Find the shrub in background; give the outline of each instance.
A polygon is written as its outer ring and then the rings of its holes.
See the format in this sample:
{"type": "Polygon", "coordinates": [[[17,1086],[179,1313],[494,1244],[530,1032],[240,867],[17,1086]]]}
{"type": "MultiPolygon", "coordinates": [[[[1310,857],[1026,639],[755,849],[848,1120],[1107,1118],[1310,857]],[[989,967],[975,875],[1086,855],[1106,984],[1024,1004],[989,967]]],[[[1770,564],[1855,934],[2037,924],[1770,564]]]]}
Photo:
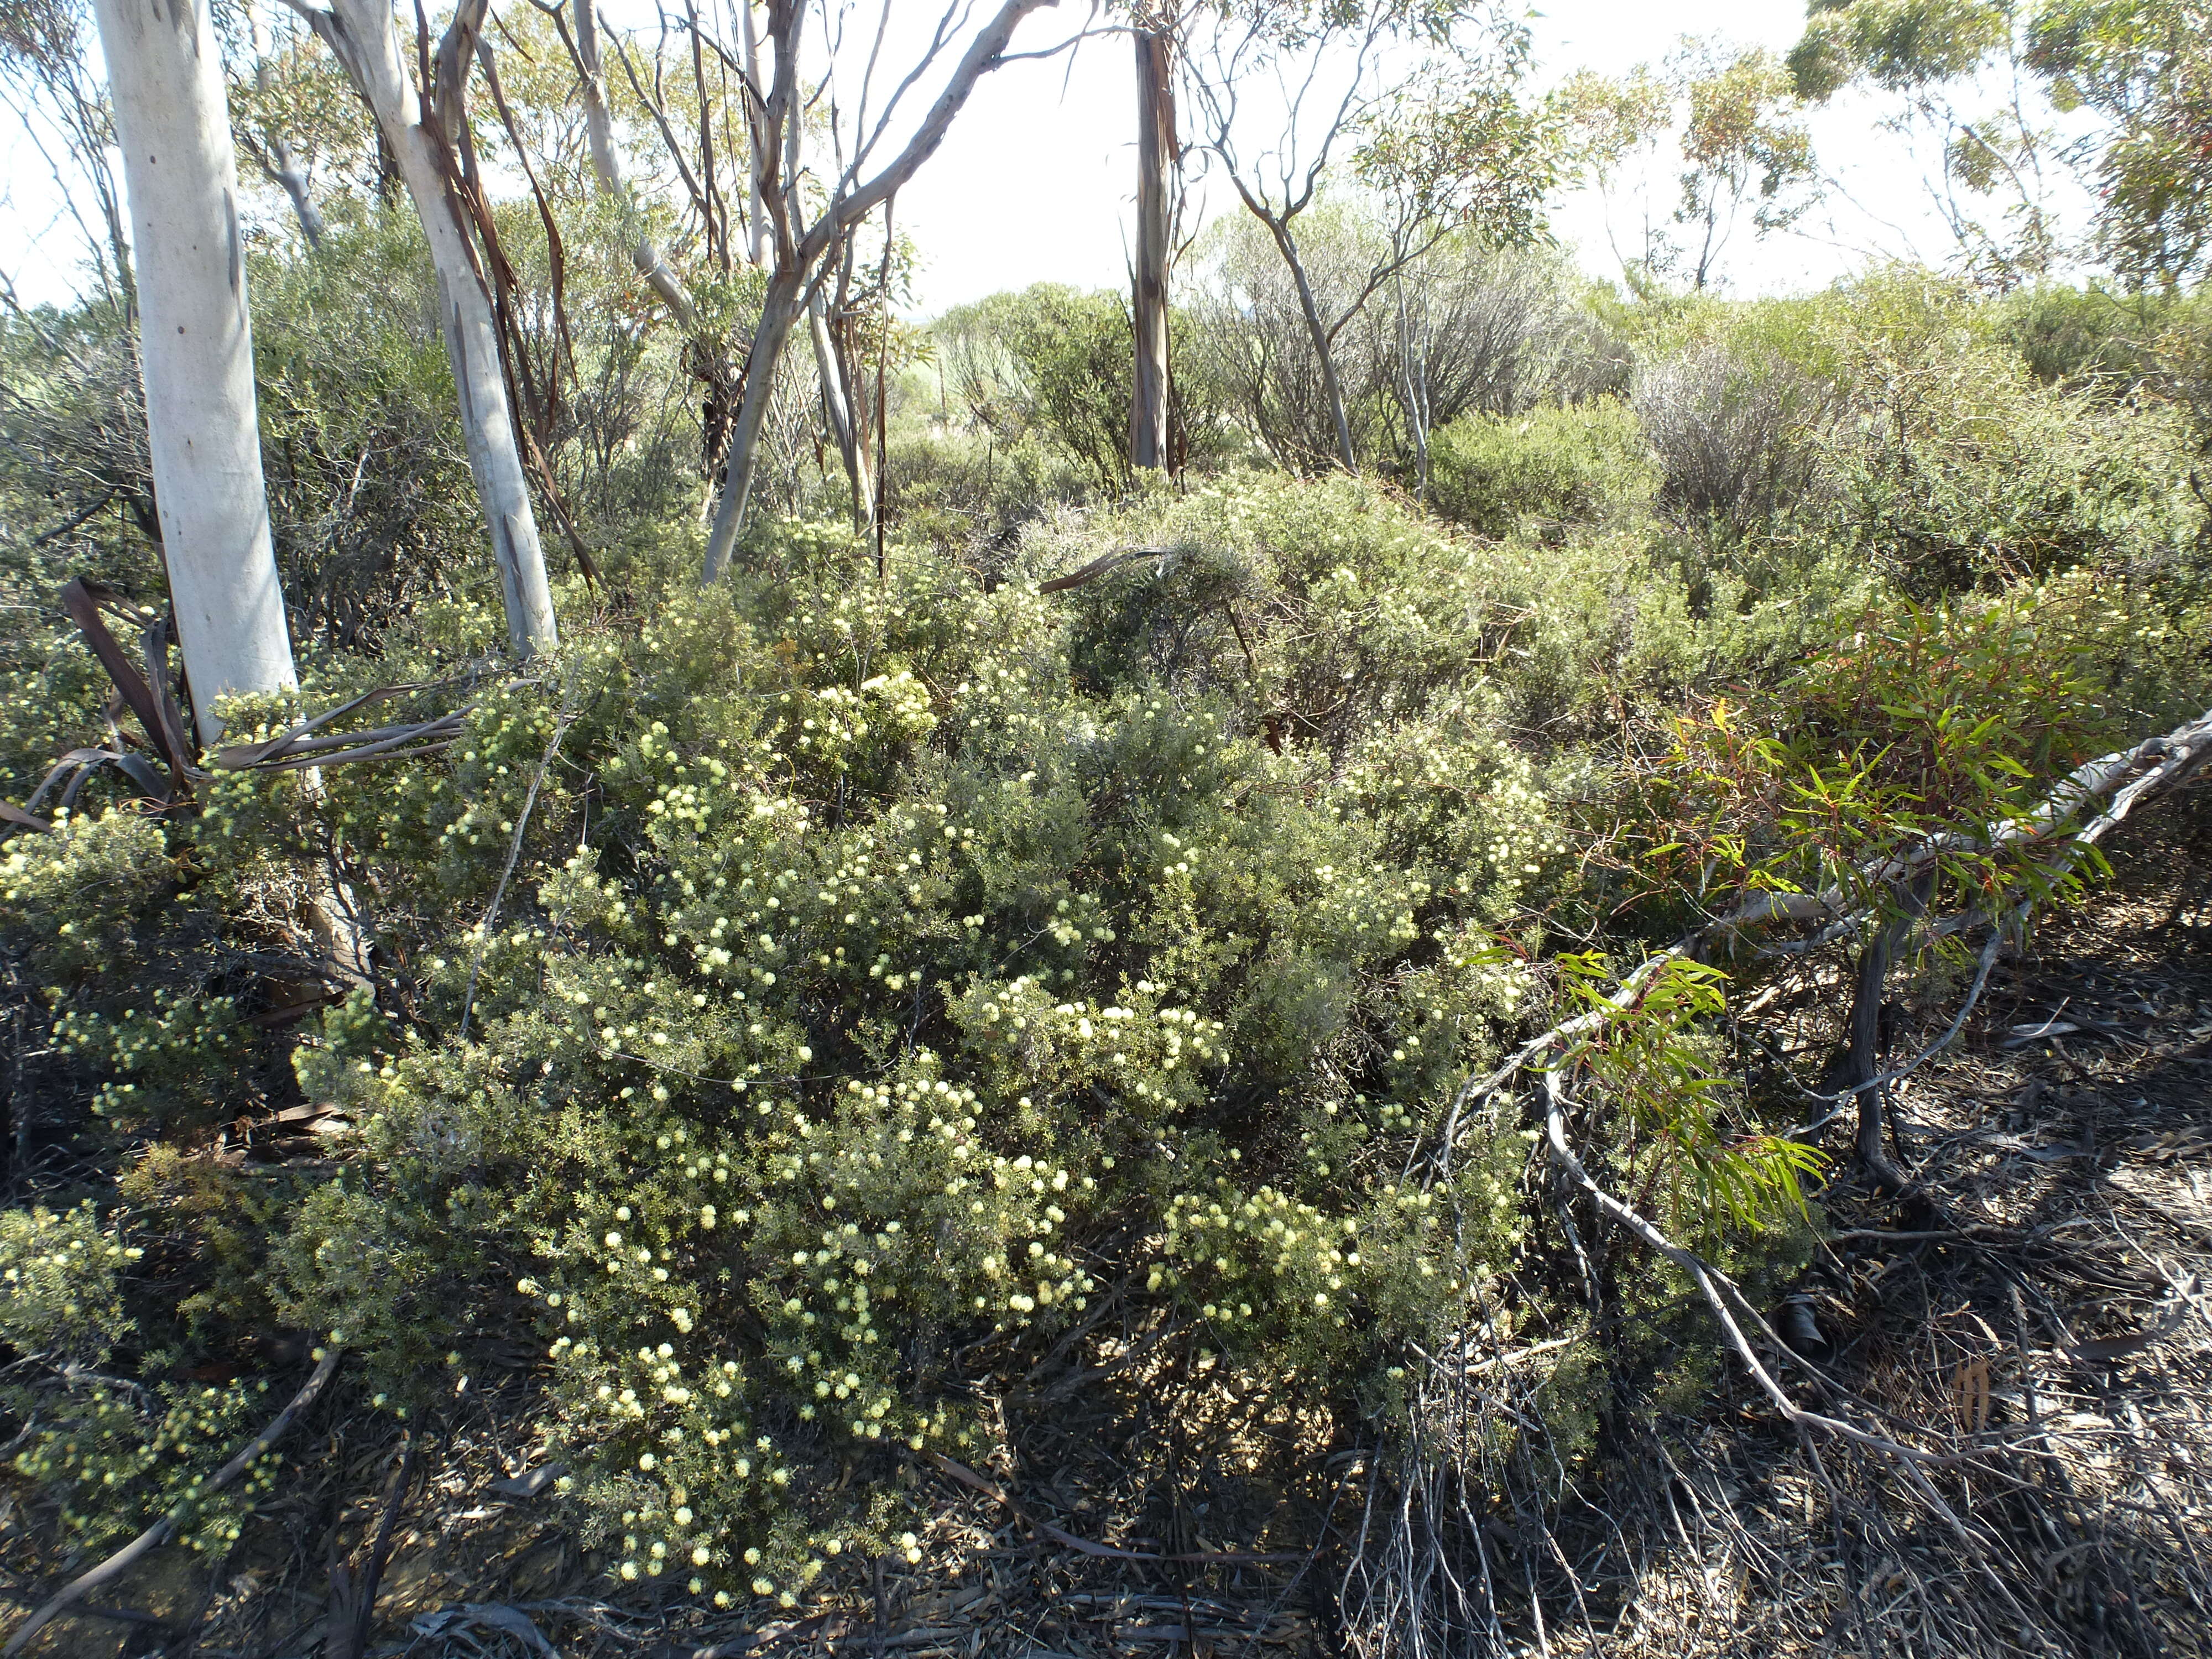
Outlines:
{"type": "Polygon", "coordinates": [[[1429,500],[1438,512],[1481,535],[1502,538],[1520,529],[1555,538],[1571,526],[1614,526],[1649,514],[1661,481],[1656,459],[1633,410],[1615,398],[1602,398],[1579,404],[1540,407],[1520,417],[1472,415],[1439,431],[1433,439],[1429,500]]]}
{"type": "Polygon", "coordinates": [[[1806,508],[1806,496],[1817,474],[1820,434],[1830,411],[1829,388],[1772,351],[1742,356],[1725,345],[1707,343],[1639,367],[1631,395],[1632,407],[1664,470],[1660,500],[1682,522],[1737,539],[1763,530],[1806,508]]]}
{"type": "Polygon", "coordinates": [[[2185,416],[2163,403],[2130,408],[2091,386],[2041,386],[2013,353],[1957,329],[1933,327],[1910,335],[1854,331],[1844,337],[1853,384],[1849,409],[1832,431],[1826,468],[1846,537],[1920,596],[2096,565],[2110,568],[2170,563],[2190,555],[2204,514],[2186,484],[2191,443],[2185,416]]]}

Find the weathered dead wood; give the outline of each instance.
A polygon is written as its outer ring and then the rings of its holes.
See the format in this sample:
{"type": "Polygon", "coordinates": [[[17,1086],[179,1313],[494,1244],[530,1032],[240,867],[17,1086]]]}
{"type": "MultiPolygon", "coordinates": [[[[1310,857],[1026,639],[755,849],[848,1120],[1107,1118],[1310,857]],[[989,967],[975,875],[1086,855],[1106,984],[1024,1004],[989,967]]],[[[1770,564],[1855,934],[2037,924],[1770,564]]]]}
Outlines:
{"type": "Polygon", "coordinates": [[[0,1659],[14,1659],[49,1622],[69,1611],[82,1597],[115,1580],[143,1557],[168,1540],[191,1507],[224,1490],[286,1434],[298,1418],[324,1390],[337,1370],[344,1351],[334,1346],[327,1350],[305,1385],[268,1425],[206,1481],[138,1536],[65,1586],[17,1629],[0,1652],[0,1659]]]}

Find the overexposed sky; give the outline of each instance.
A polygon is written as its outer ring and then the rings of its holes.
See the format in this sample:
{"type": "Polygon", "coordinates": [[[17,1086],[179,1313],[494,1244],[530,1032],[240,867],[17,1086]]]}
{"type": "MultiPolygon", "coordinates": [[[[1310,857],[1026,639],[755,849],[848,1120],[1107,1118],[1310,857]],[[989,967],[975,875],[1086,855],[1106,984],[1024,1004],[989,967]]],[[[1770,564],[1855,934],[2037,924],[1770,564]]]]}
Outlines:
{"type": "MultiPolygon", "coordinates": [[[[1086,41],[1075,59],[1011,64],[984,82],[939,155],[898,199],[900,221],[918,240],[924,261],[917,297],[924,312],[1042,279],[1113,287],[1125,281],[1133,205],[1135,101],[1132,49],[1123,37],[1086,41]]],[[[1850,94],[1811,118],[1817,151],[1842,188],[1790,233],[1758,245],[1744,229],[1729,246],[1723,270],[1734,292],[1792,292],[1821,286],[1878,257],[1944,259],[1951,239],[1931,210],[1920,163],[1900,137],[1875,130],[1883,112],[1850,94]]],[[[1712,0],[1674,4],[1634,0],[1553,0],[1533,17],[1540,79],[1547,84],[1582,68],[1616,76],[1643,62],[1656,65],[1688,34],[1785,52],[1803,33],[1803,9],[1790,0],[1712,0]]],[[[1602,204],[1587,191],[1559,204],[1553,229],[1593,275],[1617,274],[1602,204]]],[[[1198,179],[1188,210],[1202,214],[1238,209],[1231,190],[1198,179]]],[[[1662,220],[1674,209],[1674,171],[1662,164],[1647,183],[1650,211],[1662,220]]],[[[1624,249],[1641,246],[1640,202],[1615,201],[1616,229],[1624,249]]],[[[1048,11],[1024,26],[1036,44],[1054,40],[1074,21],[1048,11]]]]}
{"type": "MultiPolygon", "coordinates": [[[[923,258],[915,308],[923,315],[995,291],[1045,280],[1108,287],[1125,282],[1133,194],[1135,101],[1131,46],[1126,36],[1108,33],[1053,59],[1013,63],[986,77],[939,151],[897,198],[898,224],[916,239],[923,258]]],[[[1926,167],[1905,139],[1879,128],[1885,108],[1850,94],[1811,118],[1817,152],[1833,184],[1825,201],[1791,231],[1757,243],[1741,229],[1721,261],[1723,283],[1735,293],[1796,292],[1821,286],[1881,257],[1946,260],[1953,247],[1923,183],[1926,167]]],[[[1533,16],[1540,81],[1548,83],[1584,67],[1611,75],[1664,58],[1686,34],[1784,52],[1802,33],[1804,13],[1796,0],[1709,0],[1672,4],[1644,0],[1553,0],[1533,16]]],[[[9,121],[0,132],[0,264],[26,300],[64,298],[74,285],[81,240],[39,155],[9,121]]],[[[1592,275],[1617,275],[1606,206],[1585,191],[1557,204],[1553,230],[1592,275]]],[[[1620,246],[1639,248],[1643,214],[1663,220],[1674,207],[1674,171],[1662,156],[1642,179],[1616,189],[1609,216],[1620,246]]],[[[1066,0],[1027,20],[1014,45],[1035,50],[1082,27],[1091,9],[1082,0],[1066,0]]],[[[935,21],[937,0],[894,0],[886,62],[896,62],[900,36],[935,21]]],[[[1187,230],[1212,213],[1240,210],[1226,185],[1199,178],[1192,184],[1187,230]]],[[[652,0],[601,0],[613,21],[643,24],[652,17],[652,0]]],[[[917,106],[933,95],[934,85],[916,89],[917,106]]]]}

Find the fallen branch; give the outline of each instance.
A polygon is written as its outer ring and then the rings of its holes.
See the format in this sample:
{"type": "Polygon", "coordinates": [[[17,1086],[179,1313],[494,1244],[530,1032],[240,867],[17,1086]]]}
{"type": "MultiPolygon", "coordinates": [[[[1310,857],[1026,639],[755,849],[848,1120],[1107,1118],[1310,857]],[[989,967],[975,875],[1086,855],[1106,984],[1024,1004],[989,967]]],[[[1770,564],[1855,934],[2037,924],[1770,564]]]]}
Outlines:
{"type": "MultiPolygon", "coordinates": [[[[2069,845],[2093,843],[2150,789],[2166,787],[2212,757],[2212,708],[2172,731],[2088,762],[2068,775],[2037,807],[1986,834],[1961,830],[1946,831],[1863,866],[1853,872],[1854,884],[1862,892],[1887,888],[1919,875],[1949,852],[1985,852],[2053,839],[2083,806],[2112,795],[2114,805],[2091,825],[2066,836],[2069,845]],[[2153,769],[2131,785],[2125,782],[2148,767],[2153,769]]],[[[1772,921],[1835,922],[1853,911],[1843,884],[1834,883],[1815,893],[1759,892],[1742,901],[1735,909],[1710,922],[1692,937],[1699,940],[1772,921]]]]}
{"type": "Polygon", "coordinates": [[[1070,573],[1039,584],[1036,592],[1041,594],[1067,591],[1084,585],[1128,563],[1144,559],[1170,556],[1176,549],[1130,549],[1103,555],[1070,573]]]}
{"type": "Polygon", "coordinates": [[[521,812],[517,817],[502,872],[482,922],[478,925],[459,1030],[459,1038],[466,1037],[484,953],[505,895],[517,864],[526,833],[547,775],[576,713],[565,690],[562,702],[556,717],[555,728],[528,791],[521,812]]]}
{"type": "MultiPolygon", "coordinates": [[[[2069,774],[2039,806],[1987,835],[1954,830],[1931,836],[1904,852],[1889,854],[1853,872],[1863,890],[1886,886],[1918,874],[1949,851],[1983,852],[2051,839],[2081,807],[2113,793],[2130,777],[2156,763],[2152,773],[2121,792],[2130,806],[2146,786],[2166,781],[2212,755],[2212,709],[2173,731],[2092,761],[2069,774]]],[[[1842,884],[1834,883],[1817,894],[1761,893],[1752,897],[1712,925],[1708,932],[1777,918],[1807,920],[1840,915],[1846,905],[1842,884]]],[[[2120,806],[2114,821],[2125,816],[2127,806],[2120,806]]]]}
{"type": "Polygon", "coordinates": [[[190,1510],[223,1490],[276,1443],[322,1392],[337,1371],[344,1350],[335,1346],[327,1350],[307,1382],[264,1430],[221,1468],[216,1474],[173,1506],[158,1522],[48,1600],[0,1649],[0,1659],[15,1659],[38,1632],[86,1595],[115,1580],[143,1557],[168,1540],[190,1510]]]}
{"type": "Polygon", "coordinates": [[[1804,1434],[1824,1433],[1898,1462],[1906,1482],[1963,1543],[1982,1573],[2026,1630],[2036,1622],[1988,1559],[1983,1541],[1929,1480],[1928,1468],[1953,1466],[1966,1461],[1968,1454],[1931,1452],[1861,1428],[1841,1419],[1803,1408],[1790,1399],[1756,1352],[1742,1326],[1750,1322],[1779,1352],[1790,1351],[1729,1277],[1696,1253],[1677,1244],[1638,1212],[1600,1187],[1566,1142],[1564,1120],[1565,1096],[1557,1066],[1545,1073],[1547,1099],[1546,1135],[1551,1152],[1568,1177],[1589,1194],[1603,1214],[1690,1275],[1713,1311],[1728,1341],[1759,1389],[1784,1419],[1804,1434]]]}
{"type": "MultiPolygon", "coordinates": [[[[1468,1106],[1495,1093],[1548,1049],[1601,1024],[1624,1009],[1644,984],[1668,963],[1688,952],[1688,945],[1680,945],[1655,954],[1632,971],[1609,1005],[1588,1011],[1532,1037],[1492,1072],[1465,1083],[1455,1097],[1441,1135],[1437,1155],[1437,1178],[1449,1177],[1451,1157],[1462,1117],[1468,1106]]],[[[1407,1176],[1418,1157],[1418,1148],[1408,1157],[1407,1176]]]]}
{"type": "Polygon", "coordinates": [[[2006,925],[1995,927],[1978,959],[1977,971],[1964,1000],[1947,1029],[1906,1064],[1851,1089],[1827,1095],[1798,1086],[1801,1091],[1814,1102],[1837,1107],[1836,1112],[1790,1131],[1790,1139],[1801,1139],[1840,1116],[1853,1098],[1869,1089],[1884,1087],[1907,1078],[1958,1039],[1984,991],[2003,940],[2015,922],[2024,919],[2028,907],[2024,905],[2016,909],[2006,925]]]}
{"type": "Polygon", "coordinates": [[[1000,1504],[1036,1533],[1077,1553],[1095,1559],[1186,1565],[1283,1564],[1307,1561],[1311,1552],[1263,1553],[1208,1552],[1174,1554],[1127,1550],[1084,1539],[1034,1517],[1012,1494],[964,1466],[940,1454],[931,1454],[931,1460],[944,1474],[1000,1504]]]}
{"type": "Polygon", "coordinates": [[[1806,1410],[1792,1401],[1755,1352],[1739,1320],[1754,1324],[1779,1352],[1788,1348],[1727,1274],[1692,1251],[1677,1244],[1638,1212],[1600,1186],[1566,1142],[1564,1120],[1565,1091],[1556,1066],[1544,1073],[1547,1102],[1546,1131],[1551,1153],[1571,1181],[1591,1198],[1601,1212],[1689,1275],[1717,1316],[1728,1340],[1761,1390],[1790,1424],[1824,1431],[1886,1455],[1942,1466],[1960,1461],[1956,1455],[1932,1453],[1859,1428],[1839,1419],[1806,1410]]]}
{"type": "MultiPolygon", "coordinates": [[[[2068,835],[2042,872],[2051,884],[2064,878],[2087,852],[2148,797],[2178,784],[2212,757],[2212,709],[2170,732],[2078,767],[2039,805],[1985,843],[1955,834],[1934,836],[1911,853],[1891,855],[1859,872],[1871,886],[1920,874],[1945,850],[2050,838],[2075,810],[2109,793],[2112,802],[2094,818],[2068,835]]],[[[1771,921],[1822,921],[1824,939],[1862,928],[1877,912],[1874,905],[1842,915],[1842,888],[1833,884],[1820,894],[1758,894],[1645,960],[1623,981],[1620,994],[1607,1006],[1583,1012],[1529,1039],[1491,1073],[1469,1080],[1455,1094],[1437,1149],[1437,1175],[1448,1176],[1459,1127],[1468,1108],[1498,1091],[1546,1052],[1618,1015],[1650,976],[1680,957],[1697,955],[1720,936],[1771,921]]],[[[1984,951],[1966,1002],[1947,1030],[1905,1066],[1832,1092],[1801,1091],[1823,1104],[1843,1104],[1908,1076],[1956,1040],[1984,989],[2002,939],[2026,919],[2034,901],[2015,906],[1984,951]]],[[[1796,1132],[1809,1133],[1832,1117],[1796,1132]]],[[[1408,1156],[1408,1176],[1419,1157],[1408,1156]]]]}

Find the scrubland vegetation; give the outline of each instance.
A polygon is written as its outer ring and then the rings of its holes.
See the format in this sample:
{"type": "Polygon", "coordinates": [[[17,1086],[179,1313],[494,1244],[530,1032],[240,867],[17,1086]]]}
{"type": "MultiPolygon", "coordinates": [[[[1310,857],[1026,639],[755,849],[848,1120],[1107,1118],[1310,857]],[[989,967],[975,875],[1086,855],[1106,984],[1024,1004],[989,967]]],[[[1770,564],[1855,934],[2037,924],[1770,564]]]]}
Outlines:
{"type": "MultiPolygon", "coordinates": [[[[2106,1559],[2086,1498],[2046,1534],[2005,1517],[2036,1405],[1911,1415],[1818,1370],[1844,1346],[1781,1311],[1851,1235],[1972,1236],[1973,1206],[1884,1124],[1880,1079],[1974,1009],[1998,957],[2106,893],[2113,872],[2081,829],[2133,778],[2184,823],[2212,680],[2212,310],[2188,283],[1883,267],[1797,299],[1726,299],[1647,267],[1630,289],[1463,222],[1412,254],[1376,194],[1345,188],[1300,219],[1301,283],[1328,316],[1351,468],[1291,275],[1259,218],[1223,219],[1183,258],[1170,314],[1172,470],[1132,465],[1130,318],[1122,295],[1045,286],[902,321],[903,240],[834,276],[849,467],[823,390],[839,368],[796,348],[776,363],[729,576],[702,586],[730,380],[701,342],[743,342],[764,276],[702,259],[684,325],[650,301],[635,210],[595,189],[552,25],[512,15],[501,58],[553,210],[500,201],[519,386],[532,377],[557,641],[514,659],[419,227],[360,134],[331,145],[313,242],[272,195],[246,246],[267,506],[300,683],[224,702],[224,736],[185,763],[94,652],[99,633],[156,696],[173,674],[161,544],[126,288],[0,317],[0,794],[19,808],[0,858],[8,1201],[0,1213],[0,1537],[24,1608],[166,1515],[222,1607],[201,1652],[439,1651],[434,1592],[377,1610],[394,1534],[519,1474],[568,1554],[532,1617],[571,1651],[690,1650],[856,1607],[966,1571],[954,1510],[981,1483],[1048,1554],[1077,1534],[1180,1573],[1184,1601],[1264,1559],[1318,1651],[1420,1655],[1633,1644],[1639,1543],[1608,1559],[1590,1516],[1691,1505],[1723,1431],[1801,1470],[1805,1514],[1862,1540],[1893,1501],[1925,1530],[1769,1589],[1849,1652],[2189,1651],[2194,1545],[2094,1611],[2043,1559],[2106,1559]],[[1024,1446],[1073,1422],[1127,1480],[1072,1500],[1024,1446]],[[322,1361],[313,1424],[203,1494],[322,1361]],[[1914,1573],[1937,1609],[1910,1630],[1849,1611],[1914,1573]],[[102,635],[56,599],[72,578],[118,597],[102,635]]],[[[1773,1626],[1717,1615],[1651,1651],[1782,1650],[1773,1626]]],[[[313,118],[335,70],[300,41],[283,68],[313,118]]],[[[57,1654],[112,1632],[73,1615],[38,1638],[57,1654]]],[[[2175,1512],[2201,1528],[2201,1469],[2175,1512]]]]}

